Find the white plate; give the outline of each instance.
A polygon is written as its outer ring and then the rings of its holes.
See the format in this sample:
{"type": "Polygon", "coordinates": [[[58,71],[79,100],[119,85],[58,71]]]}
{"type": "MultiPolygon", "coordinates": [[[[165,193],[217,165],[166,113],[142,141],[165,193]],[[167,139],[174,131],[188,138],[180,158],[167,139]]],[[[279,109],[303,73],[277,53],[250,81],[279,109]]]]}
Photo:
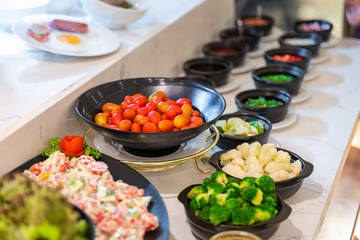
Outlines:
{"type": "Polygon", "coordinates": [[[297,95],[293,96],[292,95],[291,103],[297,103],[302,102],[310,98],[311,94],[310,90],[306,87],[304,86],[302,86],[299,91],[297,95]]]}
{"type": "Polygon", "coordinates": [[[284,31],[283,31],[279,28],[275,26],[274,26],[269,34],[269,35],[261,37],[261,41],[264,42],[268,42],[276,40],[282,35],[284,31]]]}
{"type": "Polygon", "coordinates": [[[235,90],[239,87],[240,83],[234,76],[230,75],[228,82],[225,85],[218,87],[215,88],[216,91],[222,94],[235,90]]]}
{"type": "Polygon", "coordinates": [[[328,48],[336,46],[340,40],[338,37],[331,35],[328,41],[324,42],[322,42],[320,46],[323,48],[328,48]]]}
{"type": "Polygon", "coordinates": [[[49,14],[43,14],[41,15],[32,15],[25,17],[22,21],[18,22],[13,25],[13,32],[25,42],[33,47],[52,53],[65,55],[69,56],[86,57],[100,56],[103,55],[108,54],[116,50],[120,47],[120,40],[116,34],[103,26],[87,22],[82,19],[63,15],[49,14]],[[27,31],[31,25],[31,24],[36,23],[47,25],[54,19],[58,19],[76,22],[80,22],[88,24],[88,32],[84,33],[69,33],[51,29],[52,30],[48,41],[44,43],[38,41],[28,35],[27,31]],[[59,41],[54,37],[58,34],[69,34],[77,36],[81,41],[81,43],[76,45],[66,44],[59,41]]]}
{"type": "Polygon", "coordinates": [[[252,51],[248,52],[246,56],[251,57],[249,58],[254,58],[259,57],[263,55],[267,49],[265,44],[260,42],[258,45],[258,48],[252,51]]]}
{"type": "Polygon", "coordinates": [[[307,71],[304,76],[304,81],[309,81],[315,79],[320,76],[320,72],[318,70],[315,66],[309,66],[307,71]]]}
{"type": "Polygon", "coordinates": [[[255,68],[255,63],[252,61],[248,59],[245,59],[244,64],[238,67],[233,68],[231,72],[232,74],[236,74],[245,73],[250,71],[255,68]]]}
{"type": "Polygon", "coordinates": [[[311,59],[310,63],[313,64],[317,64],[325,62],[329,60],[330,58],[330,56],[325,50],[321,49],[319,50],[319,54],[311,59]]]}
{"type": "Polygon", "coordinates": [[[290,110],[287,115],[282,121],[275,123],[272,124],[272,130],[276,130],[279,129],[284,128],[291,125],[292,124],[296,121],[297,117],[296,113],[291,110],[290,110]]]}

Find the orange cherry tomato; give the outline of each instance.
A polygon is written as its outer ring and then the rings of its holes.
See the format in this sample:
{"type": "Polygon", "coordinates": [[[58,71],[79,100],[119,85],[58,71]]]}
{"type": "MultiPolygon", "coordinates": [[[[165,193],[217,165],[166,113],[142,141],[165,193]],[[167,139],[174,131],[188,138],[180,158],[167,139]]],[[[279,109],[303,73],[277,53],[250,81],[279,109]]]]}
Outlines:
{"type": "Polygon", "coordinates": [[[203,124],[204,122],[202,121],[204,120],[199,117],[191,117],[190,122],[191,123],[193,123],[197,126],[199,126],[203,124]]]}
{"type": "Polygon", "coordinates": [[[169,104],[165,102],[160,102],[157,104],[157,108],[161,113],[165,113],[169,106],[169,104]]]}
{"type": "Polygon", "coordinates": [[[184,130],[192,128],[188,125],[185,125],[187,126],[182,126],[184,127],[180,128],[180,130],[184,130]]]}
{"type": "Polygon", "coordinates": [[[124,98],[124,102],[126,102],[130,104],[133,103],[134,98],[132,96],[128,95],[124,98]]]}
{"type": "Polygon", "coordinates": [[[187,127],[191,128],[199,126],[197,124],[193,123],[190,122],[189,126],[188,124],[187,127]]]}
{"type": "Polygon", "coordinates": [[[134,132],[141,132],[141,126],[137,123],[133,123],[131,126],[131,131],[134,132]]]}
{"type": "Polygon", "coordinates": [[[107,118],[106,114],[102,113],[98,113],[97,115],[96,113],[94,120],[96,124],[103,126],[107,123],[107,118]]]}
{"type": "Polygon", "coordinates": [[[186,98],[178,98],[180,99],[176,100],[176,104],[180,106],[180,107],[184,105],[184,104],[188,104],[191,105],[192,103],[190,99],[186,98]]]}
{"type": "Polygon", "coordinates": [[[148,117],[150,122],[152,122],[157,125],[160,121],[162,119],[160,113],[159,113],[156,111],[150,111],[147,116],[148,117]]]}
{"type": "Polygon", "coordinates": [[[102,110],[103,112],[106,111],[111,112],[113,108],[119,108],[121,107],[117,104],[113,103],[106,103],[102,106],[102,110]]]}
{"type": "Polygon", "coordinates": [[[144,124],[142,128],[142,131],[145,132],[157,132],[157,130],[158,130],[156,125],[155,124],[151,122],[148,122],[144,124]]]}
{"type": "Polygon", "coordinates": [[[173,121],[174,126],[180,129],[185,126],[189,124],[190,123],[190,119],[187,115],[183,114],[181,114],[179,115],[174,118],[174,123],[173,121]]]}
{"type": "Polygon", "coordinates": [[[119,130],[125,131],[129,131],[131,130],[132,122],[130,120],[126,119],[125,119],[121,121],[118,126],[119,128],[119,130]]]}
{"type": "Polygon", "coordinates": [[[158,124],[158,128],[160,132],[162,132],[171,131],[173,128],[173,123],[169,120],[164,119],[166,120],[161,120],[158,124]]]}
{"type": "Polygon", "coordinates": [[[85,150],[83,147],[83,137],[79,136],[66,136],[59,142],[59,146],[62,151],[67,155],[72,156],[79,156],[85,152],[85,150]]]}
{"type": "Polygon", "coordinates": [[[108,117],[112,116],[111,115],[111,112],[107,111],[103,111],[103,115],[104,114],[108,117]]]}
{"type": "Polygon", "coordinates": [[[121,108],[115,108],[111,111],[111,115],[115,113],[123,114],[124,110],[120,107],[121,108]]]}
{"type": "Polygon", "coordinates": [[[187,104],[183,104],[185,105],[182,105],[181,110],[182,108],[182,113],[189,117],[190,118],[193,111],[193,107],[192,109],[191,105],[187,104]]]}
{"type": "Polygon", "coordinates": [[[130,103],[124,102],[123,101],[120,105],[120,106],[123,110],[127,109],[127,106],[131,104],[130,103]]]}
{"type": "Polygon", "coordinates": [[[149,118],[143,115],[136,115],[134,119],[133,120],[134,123],[137,123],[141,126],[145,125],[148,121],[149,123],[149,118]]]}
{"type": "Polygon", "coordinates": [[[200,117],[200,112],[196,110],[194,110],[191,115],[192,116],[196,117],[200,117]]]}
{"type": "Polygon", "coordinates": [[[124,109],[123,115],[124,119],[127,119],[132,121],[136,115],[136,112],[132,109],[126,109],[125,111],[124,109]]]}
{"type": "Polygon", "coordinates": [[[111,124],[113,125],[117,125],[123,120],[124,120],[123,116],[122,115],[118,113],[114,113],[111,117],[111,124]]]}
{"type": "Polygon", "coordinates": [[[138,93],[133,95],[132,94],[133,99],[143,96],[142,94],[138,93]]]}
{"type": "Polygon", "coordinates": [[[138,105],[140,108],[145,106],[148,102],[148,98],[145,96],[142,96],[135,98],[133,102],[133,103],[138,105]]]}
{"type": "Polygon", "coordinates": [[[171,130],[174,131],[179,131],[180,129],[175,127],[171,130]]]}
{"type": "Polygon", "coordinates": [[[163,101],[166,99],[166,95],[165,93],[161,91],[158,91],[153,93],[149,96],[148,101],[149,102],[153,102],[154,99],[158,97],[159,98],[163,101]]]}
{"type": "Polygon", "coordinates": [[[161,102],[162,102],[162,99],[158,97],[155,97],[152,102],[156,104],[156,105],[161,102]]]}

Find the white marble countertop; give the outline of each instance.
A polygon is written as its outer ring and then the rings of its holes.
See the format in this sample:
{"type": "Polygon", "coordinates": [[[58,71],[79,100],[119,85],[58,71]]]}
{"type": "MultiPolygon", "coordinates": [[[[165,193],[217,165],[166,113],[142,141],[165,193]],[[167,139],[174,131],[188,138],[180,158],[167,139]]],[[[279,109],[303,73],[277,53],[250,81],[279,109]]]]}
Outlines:
{"type": "MultiPolygon", "coordinates": [[[[155,63],[142,62],[141,57],[147,58],[152,49],[147,48],[160,47],[150,40],[156,38],[165,42],[177,36],[170,27],[184,32],[188,30],[193,32],[181,40],[185,44],[195,40],[190,35],[195,35],[198,42],[207,41],[218,29],[226,27],[225,23],[231,16],[213,20],[203,13],[214,11],[217,0],[199,1],[184,0],[176,1],[154,0],[154,7],[140,21],[130,25],[124,30],[115,31],[124,45],[119,50],[105,57],[85,58],[66,57],[37,51],[26,50],[26,45],[13,34],[0,31],[0,52],[2,59],[0,66],[0,102],[3,115],[0,119],[0,149],[2,169],[1,175],[41,151],[49,138],[69,133],[76,134],[83,133],[85,128],[73,112],[73,104],[78,95],[90,87],[104,82],[128,77],[164,75],[177,75],[181,73],[181,67],[169,64],[169,69],[161,71],[151,71],[155,63]],[[213,21],[212,34],[208,31],[197,33],[197,22],[213,21]],[[130,55],[132,51],[144,68],[139,71],[136,66],[127,65],[127,61],[135,61],[130,55]],[[17,144],[22,144],[21,140],[28,142],[21,151],[16,151],[17,144]],[[144,52],[136,52],[141,47],[144,52]],[[200,12],[199,5],[205,10],[200,12]],[[119,64],[119,59],[126,59],[119,64]]],[[[328,61],[314,65],[320,77],[304,82],[304,89],[310,94],[309,98],[292,105],[292,110],[297,116],[297,121],[287,127],[272,131],[271,141],[298,154],[306,160],[314,164],[314,173],[304,181],[302,188],[293,196],[286,200],[293,210],[289,218],[281,224],[279,229],[271,239],[312,239],[317,229],[322,212],[357,116],[359,111],[360,99],[360,81],[356,80],[360,73],[360,42],[352,39],[340,39],[336,46],[324,50],[329,57],[328,61]]],[[[168,211],[170,224],[170,239],[194,239],[186,220],[184,211],[176,196],[185,186],[200,182],[206,175],[196,172],[191,160],[178,167],[167,171],[143,174],[152,182],[162,195],[168,211]]],[[[229,92],[223,93],[227,103],[226,113],[236,111],[234,97],[238,92],[253,87],[250,71],[242,74],[232,75],[232,85],[228,88],[229,92]]],[[[200,53],[195,48],[185,50],[180,46],[178,55],[166,59],[166,52],[160,52],[164,57],[163,61],[169,63],[183,60],[200,53]]],[[[261,57],[247,59],[254,67],[264,63],[261,57]]],[[[262,47],[268,48],[276,46],[276,41],[262,43],[262,47]]],[[[225,9],[217,8],[224,17],[231,7],[229,3],[225,9]]],[[[334,239],[347,239],[347,237],[334,235],[334,239]]]]}

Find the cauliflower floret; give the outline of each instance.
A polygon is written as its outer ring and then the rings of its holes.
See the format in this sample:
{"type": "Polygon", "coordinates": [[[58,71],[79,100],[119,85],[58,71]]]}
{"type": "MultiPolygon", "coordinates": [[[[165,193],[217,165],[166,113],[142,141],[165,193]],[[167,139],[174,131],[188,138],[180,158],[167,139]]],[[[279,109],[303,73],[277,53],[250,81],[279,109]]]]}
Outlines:
{"type": "Polygon", "coordinates": [[[258,142],[254,142],[250,145],[249,150],[249,156],[253,156],[257,158],[259,157],[261,150],[261,144],[258,142]]]}
{"type": "Polygon", "coordinates": [[[262,174],[264,173],[263,168],[260,164],[258,159],[257,158],[253,156],[249,156],[246,160],[245,163],[247,167],[247,171],[250,172],[262,174]]]}
{"type": "Polygon", "coordinates": [[[287,172],[288,172],[288,171],[290,164],[288,163],[278,163],[274,161],[273,161],[269,162],[269,163],[265,165],[264,169],[265,173],[269,174],[277,172],[281,170],[283,170],[287,172]]]}
{"type": "Polygon", "coordinates": [[[241,158],[241,154],[238,150],[234,149],[232,149],[224,153],[220,156],[220,164],[223,166],[227,163],[231,162],[232,160],[237,158],[241,158]]]}
{"type": "Polygon", "coordinates": [[[302,164],[301,164],[300,160],[299,160],[294,161],[296,162],[290,163],[289,169],[289,173],[294,176],[297,176],[301,171],[302,164]]]}
{"type": "Polygon", "coordinates": [[[222,172],[223,171],[228,174],[234,177],[241,178],[241,179],[245,177],[246,177],[246,172],[242,170],[240,166],[232,164],[233,163],[228,163],[222,168],[222,172]]]}
{"type": "Polygon", "coordinates": [[[236,158],[232,160],[231,163],[235,165],[237,165],[241,167],[243,167],[245,163],[245,161],[241,158],[236,158]]]}
{"type": "Polygon", "coordinates": [[[242,144],[237,146],[237,150],[241,153],[243,159],[247,159],[250,146],[250,144],[248,143],[244,143],[242,144]]]}
{"type": "Polygon", "coordinates": [[[288,172],[284,170],[281,170],[270,174],[269,175],[275,182],[278,181],[286,180],[290,178],[291,176],[288,172]]]}
{"type": "Polygon", "coordinates": [[[258,178],[264,175],[261,175],[263,174],[252,172],[248,172],[246,176],[249,177],[253,177],[258,178]]]}
{"type": "Polygon", "coordinates": [[[269,162],[274,160],[274,159],[277,155],[277,149],[276,149],[274,144],[264,144],[261,149],[261,151],[259,157],[259,163],[263,166],[264,166],[269,162]]]}
{"type": "Polygon", "coordinates": [[[277,155],[274,160],[277,163],[286,164],[284,163],[289,164],[290,164],[291,157],[289,153],[281,150],[280,149],[277,153],[277,155]]]}

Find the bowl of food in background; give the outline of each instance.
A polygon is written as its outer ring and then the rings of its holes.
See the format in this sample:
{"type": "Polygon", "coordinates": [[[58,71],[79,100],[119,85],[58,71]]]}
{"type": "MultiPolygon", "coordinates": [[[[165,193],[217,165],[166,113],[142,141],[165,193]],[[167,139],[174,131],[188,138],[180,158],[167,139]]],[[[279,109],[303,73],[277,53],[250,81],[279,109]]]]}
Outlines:
{"type": "MultiPolygon", "coordinates": [[[[225,150],[235,148],[239,145],[245,142],[250,143],[257,141],[263,144],[267,143],[271,132],[272,126],[271,122],[267,119],[257,114],[250,113],[234,112],[236,113],[225,114],[221,116],[215,123],[215,127],[220,131],[220,137],[216,145],[225,150]]],[[[209,130],[213,131],[212,129],[209,130]]]]}
{"type": "Polygon", "coordinates": [[[293,96],[297,95],[302,85],[304,77],[304,72],[299,68],[294,66],[284,65],[269,65],[264,67],[256,69],[252,73],[252,77],[257,88],[280,88],[285,90],[293,96]]]}
{"type": "Polygon", "coordinates": [[[245,231],[256,235],[265,240],[271,237],[277,230],[282,222],[288,218],[291,212],[291,207],[285,203],[279,195],[275,191],[275,185],[273,180],[267,176],[255,179],[251,182],[246,180],[241,181],[232,177],[227,177],[225,173],[221,171],[217,171],[208,178],[204,178],[202,184],[190,185],[181,191],[178,196],[178,200],[183,204],[188,223],[194,236],[198,239],[207,240],[217,233],[227,231],[245,231]]]}
{"type": "Polygon", "coordinates": [[[267,119],[272,123],[279,122],[285,118],[288,112],[290,106],[291,100],[291,95],[287,92],[281,89],[275,88],[257,88],[259,89],[254,89],[243,91],[239,93],[235,96],[235,102],[240,112],[247,112],[259,114],[267,119]]]}
{"type": "Polygon", "coordinates": [[[275,147],[275,145],[270,143],[264,144],[257,142],[250,143],[244,143],[230,150],[217,152],[212,155],[209,162],[216,170],[225,172],[228,177],[233,177],[241,180],[250,177],[270,176],[275,182],[275,191],[284,199],[291,197],[299,190],[303,183],[303,180],[312,174],[314,167],[310,162],[306,161],[297,154],[286,149],[275,147]]]}
{"type": "Polygon", "coordinates": [[[227,84],[233,65],[229,60],[217,57],[204,57],[202,58],[196,58],[188,60],[183,64],[183,69],[186,75],[198,75],[206,77],[214,82],[215,86],[219,87],[227,84]]]}
{"type": "Polygon", "coordinates": [[[213,89],[215,89],[215,85],[214,81],[213,81],[206,77],[199,75],[187,75],[183,77],[179,77],[179,79],[191,81],[194,81],[204,85],[213,89]]]}
{"type": "Polygon", "coordinates": [[[256,15],[247,15],[249,16],[243,15],[245,16],[241,16],[242,23],[244,27],[251,27],[256,29],[260,31],[261,35],[262,36],[266,36],[270,34],[274,24],[274,18],[270,16],[266,15],[262,15],[259,19],[256,15]]]}
{"type": "Polygon", "coordinates": [[[319,52],[320,46],[322,42],[322,40],[321,36],[315,33],[307,32],[290,32],[292,33],[287,33],[281,36],[278,40],[279,43],[281,47],[299,47],[308,49],[311,52],[312,56],[317,56],[319,52]]]}
{"type": "Polygon", "coordinates": [[[267,65],[274,64],[288,65],[295,66],[301,69],[305,72],[307,71],[312,55],[310,51],[304,48],[296,47],[282,47],[280,48],[272,49],[265,52],[263,56],[267,65]]]}
{"type": "Polygon", "coordinates": [[[295,22],[294,27],[295,31],[302,32],[312,32],[317,34],[321,36],[323,42],[324,41],[328,41],[333,27],[333,24],[326,20],[300,20],[295,22]]]}
{"type": "Polygon", "coordinates": [[[258,45],[260,41],[261,36],[259,31],[253,28],[244,28],[243,32],[240,36],[237,28],[231,28],[229,29],[225,29],[220,32],[219,35],[222,40],[227,40],[237,42],[245,42],[249,47],[249,51],[252,51],[258,48],[258,45]]]}
{"type": "Polygon", "coordinates": [[[74,6],[75,7],[79,2],[79,0],[50,0],[50,2],[47,8],[47,12],[50,13],[68,14],[74,6]]]}
{"type": "Polygon", "coordinates": [[[205,56],[216,57],[218,57],[226,59],[232,62],[234,68],[243,65],[245,57],[249,49],[248,45],[247,44],[242,42],[224,41],[219,41],[221,42],[214,42],[208,43],[203,46],[202,51],[203,52],[205,56]]]}
{"type": "Polygon", "coordinates": [[[151,5],[151,0],[113,0],[80,0],[85,12],[89,15],[91,19],[112,29],[117,29],[121,28],[125,25],[132,23],[138,20],[150,9],[151,5]]]}
{"type": "Polygon", "coordinates": [[[102,135],[120,144],[129,149],[138,150],[147,150],[156,151],[160,153],[169,149],[177,149],[182,144],[200,134],[211,126],[220,116],[223,112],[226,104],[224,98],[216,91],[204,85],[197,82],[178,78],[135,78],[131,79],[124,79],[100,85],[88,90],[80,95],[75,106],[76,113],[91,127],[102,135]]]}

